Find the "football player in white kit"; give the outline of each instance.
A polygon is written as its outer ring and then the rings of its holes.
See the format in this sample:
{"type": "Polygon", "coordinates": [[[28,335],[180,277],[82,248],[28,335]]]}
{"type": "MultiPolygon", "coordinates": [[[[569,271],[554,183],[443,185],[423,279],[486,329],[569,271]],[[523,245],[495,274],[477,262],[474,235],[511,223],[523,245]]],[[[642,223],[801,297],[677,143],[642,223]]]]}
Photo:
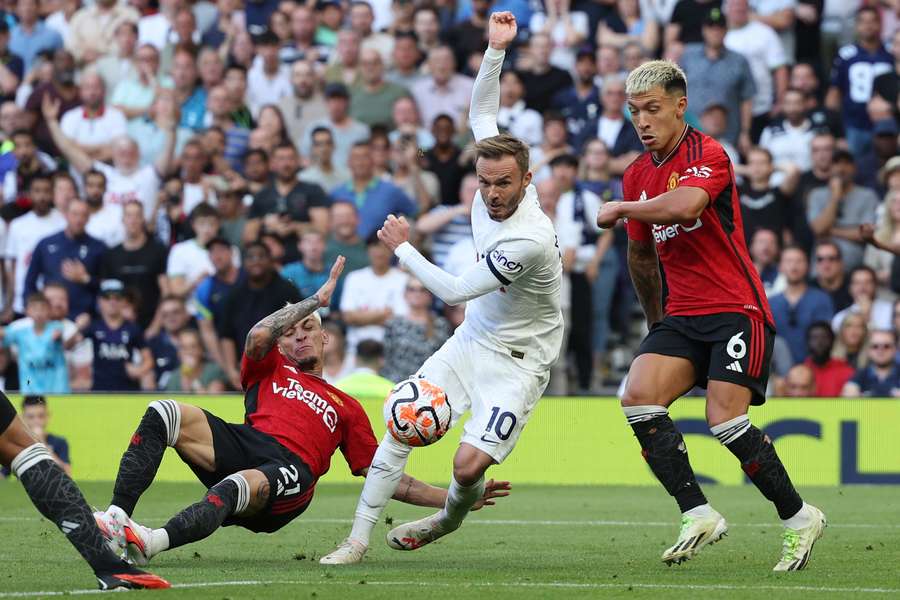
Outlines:
{"type": "MultiPolygon", "coordinates": [[[[457,278],[429,262],[408,242],[409,226],[404,218],[388,217],[378,237],[396,253],[402,265],[448,305],[467,302],[465,320],[453,335],[416,373],[444,389],[451,404],[454,424],[468,410],[472,410],[453,463],[453,474],[444,508],[436,514],[395,528],[388,534],[388,545],[397,550],[413,550],[457,529],[485,489],[484,474],[491,465],[501,463],[512,450],[548,382],[550,367],[558,357],[563,335],[563,320],[560,307],[561,261],[553,225],[541,210],[529,167],[527,144],[508,134],[499,135],[496,120],[499,104],[499,78],[507,46],[515,39],[517,27],[511,12],[492,13],[489,25],[489,44],[473,88],[469,117],[476,141],[476,170],[480,186],[472,207],[472,230],[479,261],[457,278]]],[[[360,561],[368,547],[370,534],[388,500],[396,493],[402,498],[403,490],[396,489],[411,449],[386,433],[369,469],[349,537],[333,552],[320,560],[324,564],[352,564],[360,561]]],[[[488,489],[505,488],[506,483],[487,482],[488,489]]]]}

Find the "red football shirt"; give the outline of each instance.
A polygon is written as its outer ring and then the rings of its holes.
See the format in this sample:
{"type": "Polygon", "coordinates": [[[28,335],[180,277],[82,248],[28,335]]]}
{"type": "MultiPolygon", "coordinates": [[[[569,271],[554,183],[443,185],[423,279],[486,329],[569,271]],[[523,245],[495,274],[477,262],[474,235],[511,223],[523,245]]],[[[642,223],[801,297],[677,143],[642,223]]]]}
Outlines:
{"type": "Polygon", "coordinates": [[[702,315],[726,312],[738,312],[775,326],[761,281],[751,261],[744,238],[739,198],[730,160],[718,142],[688,126],[676,148],[661,161],[656,161],[650,152],[646,152],[628,167],[623,177],[624,201],[648,200],[678,187],[696,187],[706,191],[711,200],[695,222],[670,225],[651,225],[630,219],[625,225],[629,238],[638,241],[655,241],[668,293],[665,309],[666,315],[681,316],[702,315]]]}
{"type": "Polygon", "coordinates": [[[243,355],[241,367],[241,380],[245,393],[245,421],[255,429],[272,436],[304,461],[317,479],[329,470],[331,457],[339,447],[352,472],[357,475],[370,466],[378,445],[366,413],[356,400],[316,376],[302,372],[285,358],[276,345],[259,362],[243,355]]]}

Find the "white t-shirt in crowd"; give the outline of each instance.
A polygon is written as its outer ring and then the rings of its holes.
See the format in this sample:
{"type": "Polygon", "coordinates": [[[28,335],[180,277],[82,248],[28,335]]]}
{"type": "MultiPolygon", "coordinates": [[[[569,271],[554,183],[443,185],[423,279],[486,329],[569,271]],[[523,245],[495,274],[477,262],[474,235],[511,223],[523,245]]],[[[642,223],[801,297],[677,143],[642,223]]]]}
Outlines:
{"type": "MultiPolygon", "coordinates": [[[[210,259],[208,250],[197,243],[194,237],[172,246],[168,258],[166,276],[171,277],[184,277],[187,281],[192,283],[196,282],[201,278],[215,273],[215,269],[210,259]]],[[[233,247],[233,263],[236,267],[240,267],[240,255],[238,249],[233,247]]]]}
{"type": "Polygon", "coordinates": [[[91,236],[103,242],[109,249],[123,242],[124,238],[123,211],[123,206],[119,204],[106,204],[97,212],[91,215],[86,227],[86,232],[91,236]]]}
{"type": "Polygon", "coordinates": [[[247,74],[247,103],[254,117],[258,117],[261,107],[267,104],[273,104],[277,106],[283,97],[290,96],[293,92],[290,80],[290,67],[286,65],[280,65],[278,72],[272,77],[264,73],[262,59],[257,59],[251,67],[247,74]]]}
{"type": "MultiPolygon", "coordinates": [[[[408,275],[399,269],[393,267],[385,274],[381,276],[376,275],[370,266],[349,273],[346,277],[341,297],[340,311],[375,310],[389,308],[395,316],[407,315],[409,309],[405,299],[405,291],[408,275]]],[[[369,325],[365,326],[349,326],[347,332],[347,352],[354,355],[356,347],[360,341],[370,339],[381,342],[384,336],[384,327],[380,325],[369,325]]]]}
{"type": "Polygon", "coordinates": [[[127,121],[123,113],[117,108],[110,106],[105,106],[99,116],[93,117],[88,117],[82,106],[67,111],[60,120],[60,128],[66,136],[81,145],[92,146],[107,144],[116,138],[127,134],[127,121]]]}
{"type": "Polygon", "coordinates": [[[127,175],[111,166],[95,160],[93,168],[103,173],[107,178],[107,190],[104,200],[104,204],[115,204],[122,205],[131,200],[138,200],[143,205],[145,218],[150,223],[155,222],[153,213],[161,181],[153,165],[149,165],[142,167],[127,175]]]}
{"type": "Polygon", "coordinates": [[[583,234],[585,226],[593,233],[599,235],[601,231],[596,222],[596,217],[602,204],[601,198],[589,190],[581,190],[581,213],[576,215],[576,194],[574,190],[569,190],[561,195],[556,208],[555,227],[561,252],[570,249],[575,249],[575,262],[571,270],[576,273],[583,273],[596,253],[597,242],[585,243],[583,234]]]}
{"type": "Polygon", "coordinates": [[[5,257],[9,260],[15,260],[15,290],[13,306],[14,310],[19,313],[24,313],[24,288],[27,271],[31,261],[33,252],[38,243],[44,238],[59,232],[65,228],[66,222],[62,214],[53,208],[48,214],[42,217],[33,212],[29,212],[22,216],[15,219],[10,223],[7,235],[5,250],[5,257]]]}
{"type": "Polygon", "coordinates": [[[729,30],[724,41],[727,48],[744,56],[748,61],[756,86],[756,93],[753,99],[752,114],[756,116],[769,112],[773,105],[774,83],[773,70],[788,64],[781,41],[774,29],[758,21],[750,21],[744,27],[729,30]]]}

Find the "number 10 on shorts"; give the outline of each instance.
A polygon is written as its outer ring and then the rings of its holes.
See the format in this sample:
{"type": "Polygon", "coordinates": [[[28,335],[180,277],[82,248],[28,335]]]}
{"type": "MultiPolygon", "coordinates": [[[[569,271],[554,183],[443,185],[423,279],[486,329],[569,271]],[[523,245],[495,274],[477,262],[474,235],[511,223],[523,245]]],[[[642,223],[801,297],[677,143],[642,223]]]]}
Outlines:
{"type": "Polygon", "coordinates": [[[493,431],[500,440],[508,440],[514,429],[517,421],[516,416],[510,412],[500,412],[500,407],[495,406],[491,410],[491,416],[485,431],[489,432],[493,431]]]}

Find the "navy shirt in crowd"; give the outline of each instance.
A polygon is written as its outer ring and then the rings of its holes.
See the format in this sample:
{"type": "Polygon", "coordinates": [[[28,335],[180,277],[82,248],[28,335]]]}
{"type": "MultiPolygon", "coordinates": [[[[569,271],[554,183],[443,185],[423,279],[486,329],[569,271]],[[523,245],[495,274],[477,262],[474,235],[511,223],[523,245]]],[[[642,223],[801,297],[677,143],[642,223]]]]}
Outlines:
{"type": "Polygon", "coordinates": [[[146,344],[141,330],[134,322],[126,321],[117,328],[110,328],[102,318],[94,320],[84,333],[85,338],[92,340],[94,352],[93,363],[93,380],[92,391],[126,391],[139,389],[139,382],[128,377],[125,365],[131,361],[134,353],[145,348],[146,344]]]}
{"type": "Polygon", "coordinates": [[[834,60],[830,81],[831,85],[839,88],[842,94],[842,110],[845,126],[864,130],[872,125],[867,111],[867,104],[871,96],[872,85],[876,77],[893,70],[894,61],[892,56],[882,44],[876,52],[871,53],[858,44],[849,44],[840,48],[834,60]]]}
{"type": "Polygon", "coordinates": [[[859,369],[850,381],[859,386],[861,395],[872,397],[894,397],[896,393],[900,392],[900,366],[894,364],[887,376],[883,379],[879,379],[872,365],[859,369]]]}
{"type": "Polygon", "coordinates": [[[795,305],[791,306],[784,294],[778,294],[770,298],[770,306],[778,335],[784,339],[790,348],[794,365],[802,362],[807,357],[806,336],[806,330],[813,322],[820,321],[830,322],[834,314],[834,309],[830,296],[821,290],[810,286],[795,305]]]}
{"type": "Polygon", "coordinates": [[[25,298],[47,284],[56,282],[64,284],[68,292],[69,302],[69,318],[73,320],[81,313],[94,313],[95,299],[98,289],[101,263],[106,247],[104,243],[86,234],[71,239],[64,231],[44,238],[38,243],[33,253],[25,281],[25,298]],[[76,283],[64,278],[62,272],[63,260],[72,259],[82,262],[91,278],[87,284],[76,283]]]}
{"type": "Polygon", "coordinates": [[[166,385],[164,379],[168,378],[167,374],[173,371],[180,366],[177,348],[173,339],[166,331],[161,331],[158,335],[146,340],[147,346],[150,349],[154,359],[155,378],[161,389],[166,385]]]}

